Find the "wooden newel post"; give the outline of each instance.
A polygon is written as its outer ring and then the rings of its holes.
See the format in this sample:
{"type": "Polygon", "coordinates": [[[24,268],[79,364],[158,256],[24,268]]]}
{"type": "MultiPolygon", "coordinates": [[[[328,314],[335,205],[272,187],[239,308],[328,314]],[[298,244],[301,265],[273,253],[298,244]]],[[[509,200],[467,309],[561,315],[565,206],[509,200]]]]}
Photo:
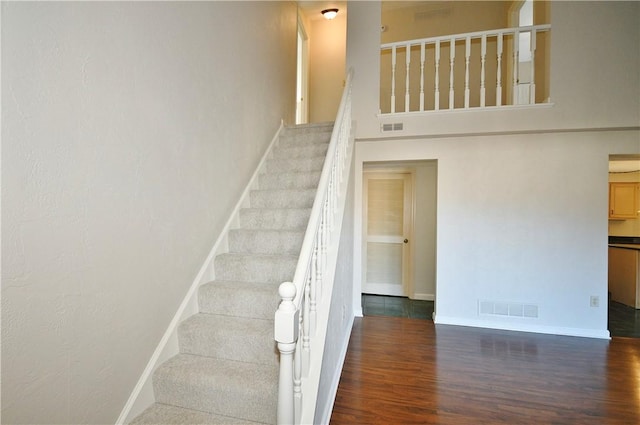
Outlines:
{"type": "Polygon", "coordinates": [[[299,332],[299,312],[296,308],[293,300],[296,294],[296,288],[294,284],[290,282],[283,282],[279,288],[279,294],[282,300],[275,314],[275,321],[274,325],[275,333],[275,337],[280,355],[280,367],[278,389],[277,425],[293,424],[295,416],[294,405],[294,386],[293,369],[294,371],[293,357],[299,332]]]}

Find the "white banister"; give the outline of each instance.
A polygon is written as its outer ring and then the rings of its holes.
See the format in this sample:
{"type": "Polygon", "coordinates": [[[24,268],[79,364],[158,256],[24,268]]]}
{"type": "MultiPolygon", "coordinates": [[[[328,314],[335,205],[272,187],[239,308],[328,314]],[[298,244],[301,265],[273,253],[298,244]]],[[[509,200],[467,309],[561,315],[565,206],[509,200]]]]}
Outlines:
{"type": "Polygon", "coordinates": [[[406,90],[405,91],[405,112],[410,110],[410,74],[411,52],[411,46],[407,43],[406,50],[406,74],[405,81],[406,79],[405,86],[406,90]]]}
{"type": "Polygon", "coordinates": [[[436,40],[435,43],[435,95],[434,100],[435,104],[434,109],[439,111],[440,107],[440,102],[439,79],[440,55],[440,40],[436,40]]]}
{"type": "Polygon", "coordinates": [[[395,111],[395,85],[396,63],[396,57],[397,53],[396,50],[396,46],[392,46],[392,62],[391,85],[391,112],[394,113],[395,111]]]}
{"type": "Polygon", "coordinates": [[[502,75],[501,71],[502,67],[503,42],[503,35],[501,32],[497,37],[497,77],[496,100],[496,105],[501,107],[502,101],[502,75]]]}
{"type": "Polygon", "coordinates": [[[279,294],[282,300],[275,314],[275,321],[274,325],[275,333],[275,337],[280,355],[280,362],[279,381],[292,383],[284,388],[280,388],[278,400],[277,420],[279,424],[284,424],[293,423],[295,415],[294,406],[294,387],[293,383],[294,377],[294,353],[299,331],[299,312],[292,300],[296,297],[296,288],[294,284],[290,282],[283,282],[279,288],[279,294]]]}
{"type": "Polygon", "coordinates": [[[485,75],[486,54],[487,46],[487,35],[483,33],[481,40],[481,70],[480,93],[480,106],[483,107],[486,105],[486,98],[485,75]]]}
{"type": "Polygon", "coordinates": [[[424,79],[425,57],[425,45],[423,42],[421,45],[421,51],[420,74],[420,111],[424,111],[424,79]]]}
{"type": "Polygon", "coordinates": [[[531,34],[530,49],[530,53],[531,57],[530,64],[531,69],[530,72],[530,96],[529,103],[534,104],[536,96],[535,87],[536,87],[535,82],[535,59],[536,41],[537,33],[536,29],[532,29],[531,34]]]}
{"type": "MultiPolygon", "coordinates": [[[[440,76],[447,64],[441,63],[442,51],[448,44],[449,52],[448,70],[449,76],[449,110],[459,109],[482,108],[523,104],[536,104],[535,61],[536,39],[538,33],[550,31],[552,25],[546,24],[465,33],[381,44],[381,52],[391,50],[391,106],[382,113],[428,112],[424,99],[433,90],[434,105],[432,110],[440,110],[440,76]],[[405,77],[405,111],[396,111],[396,78],[401,78],[396,71],[398,49],[406,51],[404,79],[405,77]],[[524,65],[520,71],[520,60],[525,60],[526,49],[519,41],[520,34],[531,35],[530,82],[524,83],[524,65]],[[460,47],[464,41],[464,86],[458,72],[459,83],[455,84],[455,69],[462,66],[462,50],[456,53],[456,41],[460,47]],[[434,49],[434,79],[425,76],[425,66],[428,59],[426,53],[434,49]],[[420,47],[420,61],[411,61],[411,49],[420,47]],[[494,104],[493,87],[487,87],[487,79],[493,78],[494,72],[496,79],[494,104]],[[502,99],[502,94],[505,84],[511,90],[505,103],[502,99]],[[481,46],[479,50],[472,49],[475,42],[481,46]],[[508,63],[508,72],[504,73],[503,66],[508,63]],[[420,71],[411,71],[411,67],[419,67],[420,71]],[[465,101],[455,104],[456,97],[465,101]],[[411,98],[414,98],[413,110],[411,110],[411,98]],[[474,63],[480,63],[480,68],[473,67],[474,63]],[[495,45],[495,57],[488,57],[489,53],[493,55],[495,45]],[[456,66],[456,55],[460,56],[456,66]],[[519,81],[522,72],[523,82],[519,81]],[[527,94],[525,85],[530,88],[527,94]],[[505,39],[509,41],[505,46],[505,39]]],[[[390,73],[386,67],[385,80],[390,73]]]]}
{"type": "MultiPolygon", "coordinates": [[[[295,272],[293,282],[281,283],[279,291],[282,300],[275,314],[274,333],[281,358],[278,388],[278,403],[277,424],[313,424],[321,370],[335,268],[348,183],[348,176],[353,150],[353,138],[351,132],[351,92],[353,71],[349,70],[329,146],[295,272]]],[[[395,60],[395,48],[392,54],[395,60]]]]}
{"type": "Polygon", "coordinates": [[[455,54],[455,38],[450,38],[450,76],[449,83],[450,81],[449,88],[449,109],[454,109],[455,105],[454,104],[455,97],[454,86],[454,76],[455,54]]]}
{"type": "Polygon", "coordinates": [[[468,109],[470,100],[469,73],[469,66],[471,51],[471,37],[467,36],[465,40],[465,82],[464,103],[464,107],[468,109]]]}
{"type": "Polygon", "coordinates": [[[520,33],[517,28],[513,37],[512,68],[513,66],[512,73],[512,104],[516,106],[519,102],[519,91],[518,87],[519,79],[519,37],[520,33]]]}

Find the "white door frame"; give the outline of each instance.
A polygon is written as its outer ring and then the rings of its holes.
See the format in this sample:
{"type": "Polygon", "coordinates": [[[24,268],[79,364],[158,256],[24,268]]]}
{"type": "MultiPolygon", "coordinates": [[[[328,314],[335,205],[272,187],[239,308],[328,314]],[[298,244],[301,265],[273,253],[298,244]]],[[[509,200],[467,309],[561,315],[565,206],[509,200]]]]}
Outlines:
{"type": "Polygon", "coordinates": [[[304,27],[304,25],[300,16],[298,16],[297,31],[297,64],[296,87],[296,124],[301,124],[308,123],[308,79],[309,68],[308,64],[309,60],[308,49],[308,37],[304,27]]]}
{"type": "Polygon", "coordinates": [[[413,169],[405,167],[381,167],[377,168],[367,168],[363,170],[362,211],[362,268],[361,266],[362,273],[361,280],[363,293],[366,285],[367,265],[367,249],[368,233],[367,229],[368,217],[368,179],[377,177],[382,178],[395,175],[397,176],[401,175],[406,176],[405,181],[408,187],[405,188],[404,211],[405,216],[403,233],[408,242],[403,244],[402,287],[402,294],[391,294],[402,296],[412,296],[414,291],[413,272],[413,248],[415,209],[415,173],[413,169]]]}

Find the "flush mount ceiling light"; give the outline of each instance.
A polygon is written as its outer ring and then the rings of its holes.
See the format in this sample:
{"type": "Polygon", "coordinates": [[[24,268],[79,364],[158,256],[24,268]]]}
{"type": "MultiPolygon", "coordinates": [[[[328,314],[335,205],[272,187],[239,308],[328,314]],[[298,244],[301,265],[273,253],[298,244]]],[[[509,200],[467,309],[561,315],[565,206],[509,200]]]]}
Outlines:
{"type": "Polygon", "coordinates": [[[322,15],[326,18],[324,19],[330,20],[335,18],[339,10],[340,9],[334,8],[330,8],[332,9],[326,9],[321,11],[322,15]]]}

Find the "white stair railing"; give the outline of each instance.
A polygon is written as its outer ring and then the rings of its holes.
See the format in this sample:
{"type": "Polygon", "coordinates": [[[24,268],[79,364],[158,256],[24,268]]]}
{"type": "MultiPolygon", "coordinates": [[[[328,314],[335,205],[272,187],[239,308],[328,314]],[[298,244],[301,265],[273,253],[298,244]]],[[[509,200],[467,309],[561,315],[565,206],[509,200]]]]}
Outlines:
{"type": "Polygon", "coordinates": [[[381,54],[383,58],[390,52],[390,71],[381,74],[390,79],[389,86],[383,87],[384,99],[388,99],[389,103],[381,105],[381,113],[423,112],[442,109],[440,91],[443,82],[440,77],[448,75],[449,94],[446,109],[458,109],[483,108],[490,106],[505,106],[502,98],[503,78],[508,75],[511,94],[508,105],[536,104],[535,55],[538,34],[551,30],[551,24],[544,24],[466,33],[381,44],[381,54]],[[493,64],[495,82],[486,82],[489,59],[493,64]],[[396,103],[396,92],[399,88],[404,91],[404,111],[399,110],[403,105],[396,103]],[[527,58],[527,81],[522,81],[522,69],[523,57],[527,58]],[[520,46],[520,34],[528,34],[528,45],[520,46]],[[491,91],[495,94],[495,98],[487,99],[487,90],[491,84],[495,84],[491,91]],[[488,44],[491,44],[494,57],[487,59],[488,44]],[[456,81],[456,69],[462,66],[464,72],[460,71],[459,81],[456,81]],[[502,68],[505,64],[511,67],[510,73],[504,73],[502,68]],[[508,61],[503,61],[504,48],[510,56],[508,61]],[[432,89],[433,97],[424,95],[427,88],[432,89]],[[434,101],[433,105],[426,105],[425,100],[430,98],[434,101]],[[400,63],[405,63],[405,70],[397,69],[400,63]],[[457,53],[462,55],[457,62],[456,55],[458,46],[461,50],[457,53]],[[447,57],[448,63],[441,64],[441,58],[447,57]],[[425,70],[430,68],[434,71],[428,76],[425,70]],[[416,67],[414,72],[410,71],[412,66],[416,67]],[[460,96],[456,104],[456,93],[460,96]],[[412,54],[417,58],[412,62],[412,54]],[[448,69],[440,69],[448,64],[448,69]],[[402,54],[406,57],[401,61],[402,54]],[[406,78],[400,79],[400,74],[406,78]]]}
{"type": "Polygon", "coordinates": [[[353,140],[351,132],[351,92],[353,71],[349,70],[314,202],[293,281],[281,283],[279,290],[282,300],[275,314],[275,338],[280,354],[280,369],[278,391],[277,424],[313,423],[325,341],[327,323],[336,264],[341,225],[348,183],[348,176],[353,148],[353,140]]]}

